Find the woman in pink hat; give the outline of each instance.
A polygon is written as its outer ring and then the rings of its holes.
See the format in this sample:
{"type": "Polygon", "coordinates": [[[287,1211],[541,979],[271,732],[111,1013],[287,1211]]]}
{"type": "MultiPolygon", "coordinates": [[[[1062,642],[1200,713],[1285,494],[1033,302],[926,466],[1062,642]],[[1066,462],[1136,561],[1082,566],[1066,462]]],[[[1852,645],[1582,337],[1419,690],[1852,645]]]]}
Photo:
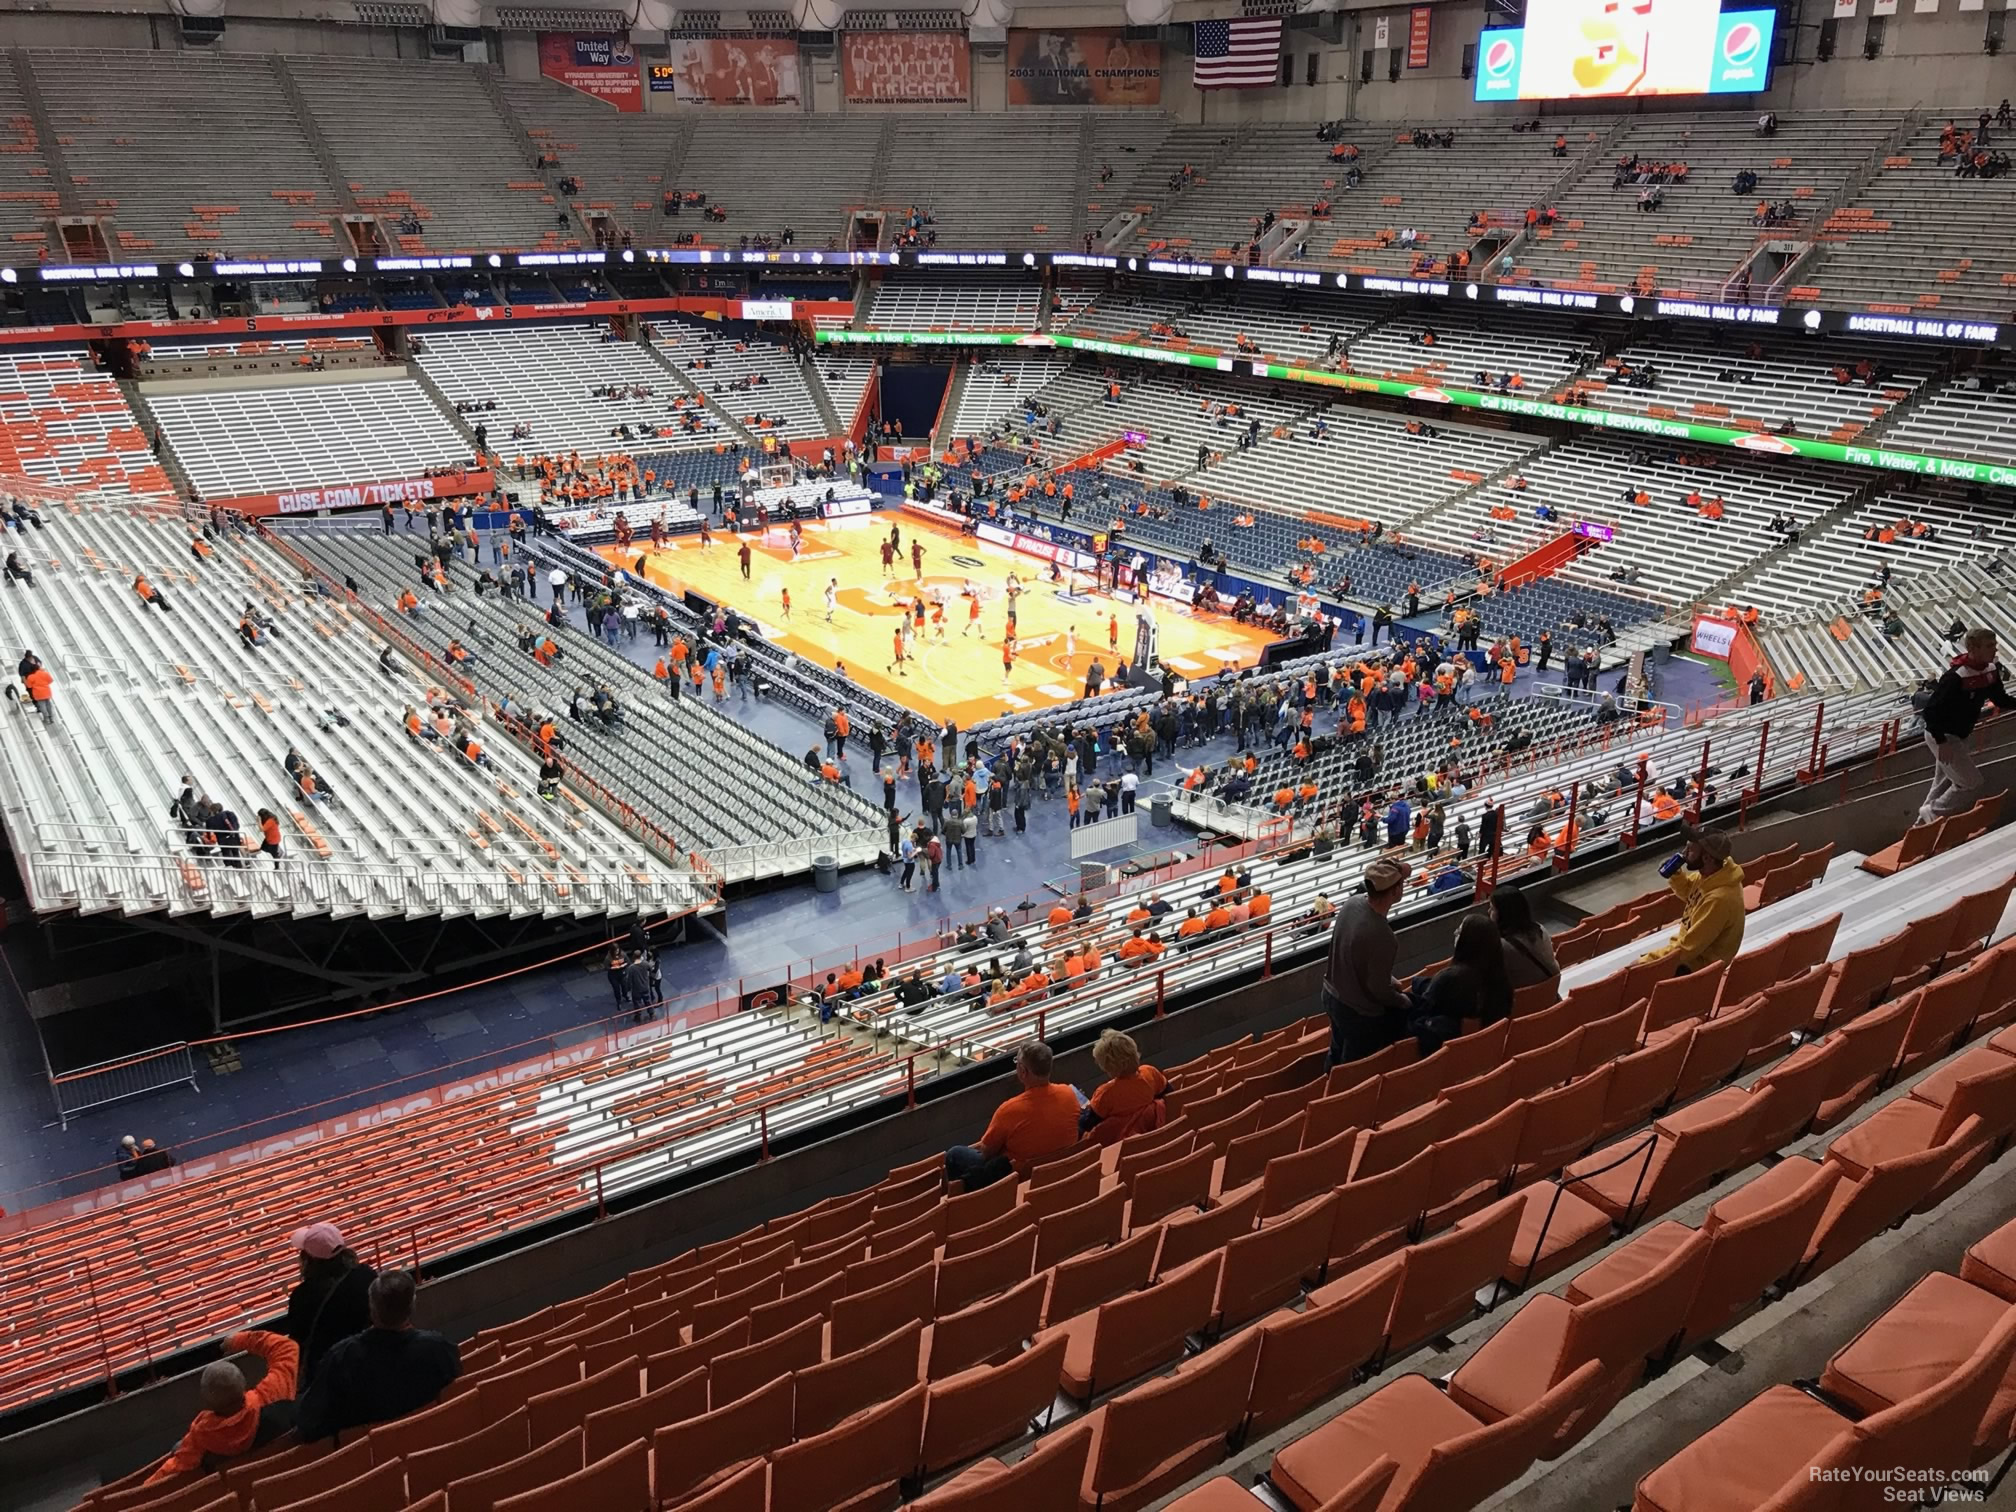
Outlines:
{"type": "Polygon", "coordinates": [[[301,1383],[305,1386],[325,1353],[337,1342],[370,1326],[367,1290],[376,1273],[348,1248],[338,1227],[324,1221],[299,1228],[290,1235],[290,1243],[299,1255],[300,1279],[290,1294],[283,1332],[299,1346],[301,1383]]]}

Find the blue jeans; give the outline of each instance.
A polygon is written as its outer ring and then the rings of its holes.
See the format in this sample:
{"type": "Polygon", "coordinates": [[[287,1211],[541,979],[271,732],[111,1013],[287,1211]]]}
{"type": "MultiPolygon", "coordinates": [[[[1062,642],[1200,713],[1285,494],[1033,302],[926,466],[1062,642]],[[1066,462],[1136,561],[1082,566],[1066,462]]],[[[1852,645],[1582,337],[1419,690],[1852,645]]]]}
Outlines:
{"type": "Polygon", "coordinates": [[[954,1146],[945,1155],[945,1175],[948,1180],[961,1180],[968,1192],[990,1185],[1012,1173],[1012,1164],[1005,1155],[989,1155],[983,1148],[972,1146],[954,1146]]]}

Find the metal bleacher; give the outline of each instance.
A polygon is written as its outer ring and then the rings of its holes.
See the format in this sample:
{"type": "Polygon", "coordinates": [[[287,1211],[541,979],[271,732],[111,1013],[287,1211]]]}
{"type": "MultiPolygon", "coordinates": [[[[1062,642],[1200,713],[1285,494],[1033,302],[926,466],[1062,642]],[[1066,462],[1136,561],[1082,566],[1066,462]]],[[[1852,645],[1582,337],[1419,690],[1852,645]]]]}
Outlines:
{"type": "Polygon", "coordinates": [[[426,470],[466,462],[473,450],[420,387],[400,371],[366,380],[215,391],[149,394],[147,399],[173,451],[202,495],[211,498],[325,484],[414,478],[426,470]]]}
{"type": "MultiPolygon", "coordinates": [[[[624,711],[620,728],[605,731],[588,721],[566,720],[567,760],[610,789],[728,882],[805,873],[824,855],[845,866],[873,859],[885,842],[881,811],[846,788],[821,783],[797,759],[692,697],[670,699],[644,668],[577,632],[562,635],[563,656],[549,668],[517,650],[519,635],[540,621],[531,602],[471,592],[476,572],[459,559],[452,565],[449,601],[425,603],[412,633],[440,654],[452,634],[474,639],[481,648],[469,673],[493,700],[507,694],[513,704],[564,716],[573,694],[602,685],[614,691],[624,711]],[[718,782],[716,775],[733,772],[743,780],[718,782]]],[[[366,526],[347,530],[331,525],[290,533],[289,539],[335,576],[355,579],[365,600],[390,613],[400,590],[411,581],[411,545],[366,526]]]]}
{"type": "Polygon", "coordinates": [[[579,233],[559,224],[562,214],[472,69],[460,65],[381,58],[327,56],[303,61],[293,72],[334,158],[351,180],[359,207],[395,221],[409,210],[423,226],[419,235],[399,235],[402,249],[435,253],[497,249],[525,250],[578,245],[579,233]],[[453,155],[414,150],[417,143],[455,142],[453,155]]]}
{"type": "Polygon", "coordinates": [[[121,505],[45,509],[47,527],[13,543],[33,564],[37,582],[0,595],[0,619],[12,641],[37,651],[56,679],[56,720],[46,724],[20,705],[1,722],[8,831],[37,911],[419,917],[446,914],[590,916],[693,906],[707,889],[686,866],[650,851],[576,796],[551,806],[532,799],[534,764],[473,717],[494,766],[480,769],[444,748],[411,740],[400,724],[404,707],[451,701],[413,668],[389,679],[378,664],[386,642],[355,614],[313,591],[275,550],[240,532],[216,536],[207,562],[194,556],[195,527],[170,517],[150,522],[121,505]],[[257,835],[256,810],[265,806],[281,818],[283,860],[192,855],[165,816],[183,777],[237,813],[243,833],[257,835]],[[297,748],[321,776],[334,802],[311,802],[296,791],[282,765],[297,748]],[[241,645],[236,628],[247,603],[274,621],[254,650],[241,645]],[[130,585],[143,572],[169,607],[143,605],[130,585]]]}
{"type": "Polygon", "coordinates": [[[140,259],[330,257],[350,251],[338,222],[344,208],[265,56],[183,51],[108,54],[96,50],[33,51],[27,55],[62,141],[66,164],[87,186],[87,203],[115,232],[116,251],[140,259]],[[107,78],[116,79],[116,99],[104,98],[107,78]],[[229,162],[229,177],[218,175],[218,165],[229,162]]]}

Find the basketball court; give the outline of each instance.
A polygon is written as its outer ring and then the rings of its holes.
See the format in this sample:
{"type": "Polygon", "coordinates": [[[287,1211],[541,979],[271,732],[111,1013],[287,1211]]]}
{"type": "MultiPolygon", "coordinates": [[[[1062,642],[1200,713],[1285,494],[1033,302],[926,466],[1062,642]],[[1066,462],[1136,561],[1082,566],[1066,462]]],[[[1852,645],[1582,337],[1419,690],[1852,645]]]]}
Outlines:
{"type": "MultiPolygon", "coordinates": [[[[1097,659],[1110,675],[1119,661],[1132,659],[1138,606],[1048,581],[1049,564],[1006,548],[956,535],[914,515],[885,513],[805,523],[800,555],[794,560],[784,533],[773,525],[766,537],[747,531],[753,556],[747,581],[740,575],[738,536],[721,533],[705,548],[693,534],[654,551],[642,537],[627,550],[609,544],[596,549],[610,564],[630,570],[641,555],[648,580],[673,592],[695,591],[755,621],[767,638],[827,667],[841,662],[854,682],[939,722],[952,718],[963,728],[984,719],[1068,702],[1083,695],[1086,674],[1097,659]],[[919,596],[927,606],[923,631],[912,638],[903,676],[892,668],[894,630],[919,596]],[[1011,574],[1018,580],[1016,658],[1004,684],[1002,651],[1011,574]],[[886,580],[879,552],[894,523],[902,529],[902,554],[886,580]],[[969,583],[978,592],[981,611],[977,625],[970,619],[969,583]],[[824,593],[837,578],[836,604],[829,624],[824,593]],[[923,546],[922,576],[911,568],[912,542],[923,546]],[[1110,618],[1118,618],[1118,657],[1109,649],[1110,618]],[[932,616],[942,600],[943,629],[932,616]]],[[[1159,598],[1154,603],[1162,659],[1187,678],[1255,664],[1272,637],[1219,615],[1194,615],[1181,603],[1159,598]]]]}

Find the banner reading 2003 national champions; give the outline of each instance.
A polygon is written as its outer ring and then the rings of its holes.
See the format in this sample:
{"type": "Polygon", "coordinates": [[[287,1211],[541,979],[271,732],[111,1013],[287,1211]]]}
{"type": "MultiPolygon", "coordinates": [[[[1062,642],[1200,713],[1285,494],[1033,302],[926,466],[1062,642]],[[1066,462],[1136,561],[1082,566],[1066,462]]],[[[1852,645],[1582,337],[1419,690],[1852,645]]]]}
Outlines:
{"type": "Polygon", "coordinates": [[[1059,30],[1010,29],[1007,56],[1007,103],[1017,106],[1154,106],[1160,103],[1162,72],[1161,47],[1157,41],[1130,41],[1119,28],[1059,30]]]}

